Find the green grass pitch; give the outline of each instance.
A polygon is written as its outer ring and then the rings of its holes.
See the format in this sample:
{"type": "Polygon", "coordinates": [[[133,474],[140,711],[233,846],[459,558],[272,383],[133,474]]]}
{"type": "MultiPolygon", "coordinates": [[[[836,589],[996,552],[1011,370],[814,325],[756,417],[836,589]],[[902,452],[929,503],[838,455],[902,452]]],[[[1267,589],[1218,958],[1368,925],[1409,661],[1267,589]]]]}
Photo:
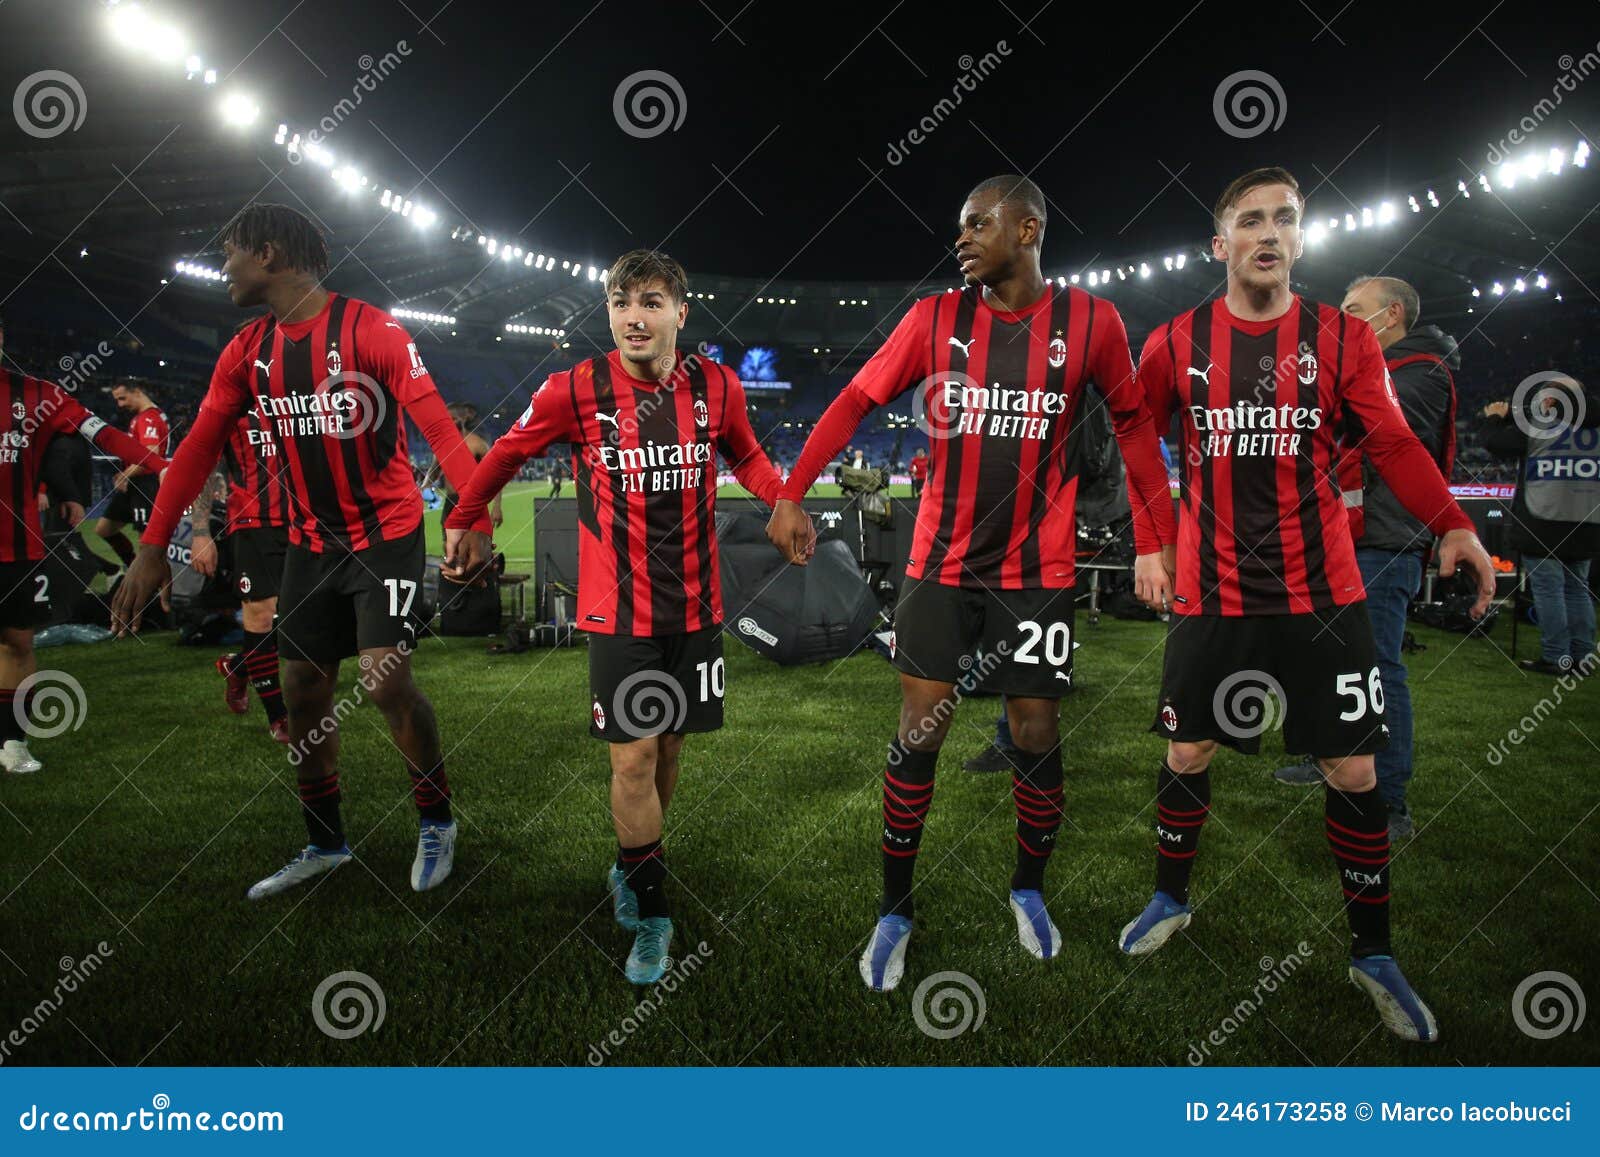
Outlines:
{"type": "MultiPolygon", "coordinates": [[[[1009,782],[959,769],[989,739],[995,700],[964,704],[946,746],[919,868],[918,921],[901,990],[885,996],[864,991],[855,963],[876,911],[881,760],[899,708],[892,668],[868,653],[825,667],[781,670],[729,641],[727,727],[689,740],[666,836],[678,955],[699,958],[671,993],[634,991],[620,972],[629,941],[612,922],[600,881],[612,849],[604,747],[587,737],[586,659],[582,647],[490,659],[476,639],[426,640],[417,661],[418,680],[437,708],[462,829],[454,879],[422,897],[406,884],[417,829],[402,764],[375,710],[366,705],[345,724],[341,757],[347,825],[358,860],[314,887],[254,905],[245,887],[280,865],[304,842],[291,773],[259,714],[227,715],[208,651],[176,647],[172,635],[40,652],[84,688],[80,729],[32,744],[46,771],[0,780],[0,1060],[7,1064],[713,1064],[1186,1065],[1203,1049],[1210,1064],[1574,1064],[1600,1061],[1593,1025],[1545,1040],[1518,1029],[1512,994],[1530,974],[1554,970],[1596,995],[1600,685],[1583,685],[1552,704],[1552,680],[1525,676],[1507,660],[1508,623],[1486,641],[1417,628],[1426,651],[1410,658],[1417,722],[1416,837],[1399,849],[1394,868],[1396,951],[1441,1022],[1442,1042],[1429,1048],[1395,1041],[1345,975],[1346,934],[1321,819],[1321,793],[1278,786],[1268,775],[1284,753],[1275,733],[1258,760],[1223,753],[1195,878],[1195,923],[1156,956],[1129,961],[1113,943],[1152,889],[1152,792],[1162,744],[1148,732],[1162,655],[1160,624],[1079,621],[1078,688],[1062,705],[1068,820],[1046,890],[1066,943],[1060,959],[1044,965],[1022,954],[1005,899],[1014,846],[1009,782]],[[313,1016],[313,995],[325,977],[363,972],[383,993],[383,1023],[349,1040],[327,1036],[313,1016]],[[938,972],[958,972],[976,1023],[944,1039],[919,1027],[917,986],[938,972]],[[98,968],[64,993],[57,982],[95,951],[98,968]],[[1293,954],[1297,965],[1267,993],[1260,981],[1293,954]],[[1527,737],[1490,760],[1513,726],[1527,737]]],[[[543,483],[513,493],[501,542],[514,561],[533,557],[527,500],[543,483]]],[[[959,1006],[948,996],[920,1016],[934,1030],[959,1006]]]]}

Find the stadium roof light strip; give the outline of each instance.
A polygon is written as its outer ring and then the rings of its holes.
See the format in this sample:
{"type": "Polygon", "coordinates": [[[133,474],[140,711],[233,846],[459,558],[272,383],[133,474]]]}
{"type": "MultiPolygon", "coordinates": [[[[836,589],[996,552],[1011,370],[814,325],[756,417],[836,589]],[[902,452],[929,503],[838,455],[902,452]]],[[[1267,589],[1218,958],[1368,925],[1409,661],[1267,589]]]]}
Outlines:
{"type": "MultiPolygon", "coordinates": [[[[1588,169],[1592,150],[1585,139],[1569,152],[1558,147],[1535,149],[1477,174],[1474,181],[1458,180],[1456,188],[1461,197],[1470,199],[1475,188],[1482,193],[1514,190],[1517,185],[1559,175],[1568,168],[1588,169]]],[[[1304,237],[1308,246],[1320,246],[1334,240],[1338,234],[1391,226],[1402,218],[1401,203],[1412,215],[1443,207],[1438,194],[1428,187],[1421,198],[1414,194],[1380,200],[1375,207],[1368,205],[1342,215],[1307,218],[1304,237]]],[[[1085,284],[1090,288],[1107,289],[1114,280],[1147,279],[1160,269],[1166,272],[1183,271],[1191,254],[1209,263],[1213,259],[1208,250],[1199,250],[1166,255],[1122,265],[1054,277],[1059,286],[1085,284]]],[[[1548,278],[1534,270],[1529,279],[1537,289],[1548,289],[1548,278]]]]}

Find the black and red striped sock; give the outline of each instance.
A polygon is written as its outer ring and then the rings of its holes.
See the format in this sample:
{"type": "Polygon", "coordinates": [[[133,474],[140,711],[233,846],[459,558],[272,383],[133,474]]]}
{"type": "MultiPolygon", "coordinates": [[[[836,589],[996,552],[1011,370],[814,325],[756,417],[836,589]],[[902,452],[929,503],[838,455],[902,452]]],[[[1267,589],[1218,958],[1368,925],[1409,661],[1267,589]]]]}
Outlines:
{"type": "Polygon", "coordinates": [[[285,718],[286,714],[279,681],[279,658],[275,630],[262,633],[245,631],[243,652],[230,657],[230,669],[247,677],[259,697],[270,723],[285,718]]]}
{"type": "Polygon", "coordinates": [[[22,740],[26,735],[20,718],[26,718],[25,708],[19,719],[17,690],[9,689],[0,689],[0,743],[13,740],[22,740]]]}
{"type": "Polygon", "coordinates": [[[342,848],[346,841],[340,809],[341,797],[339,775],[336,770],[323,779],[311,781],[300,781],[297,786],[310,843],[326,852],[342,848]]]}
{"type": "Polygon", "coordinates": [[[913,914],[912,888],[916,860],[933,791],[938,752],[924,752],[908,748],[897,739],[890,745],[883,786],[883,833],[882,840],[883,894],[879,915],[896,914],[910,919],[913,914]]]}
{"type": "Polygon", "coordinates": [[[427,772],[409,770],[414,800],[422,818],[442,823],[449,823],[453,819],[450,803],[451,791],[442,761],[427,772]]]}
{"type": "Polygon", "coordinates": [[[1183,775],[1175,774],[1164,761],[1158,774],[1156,835],[1158,847],[1156,889],[1182,905],[1189,902],[1189,882],[1202,828],[1208,816],[1211,799],[1209,770],[1183,775]]]}
{"type": "Polygon", "coordinates": [[[1325,797],[1326,835],[1338,869],[1352,940],[1352,956],[1391,955],[1389,907],[1390,903],[1388,808],[1377,786],[1360,793],[1343,792],[1328,784],[1325,797]]]}
{"type": "Polygon", "coordinates": [[[1063,769],[1059,743],[1044,753],[1023,752],[1015,758],[1020,765],[1013,776],[1013,792],[1016,821],[1017,857],[1011,885],[1012,890],[1042,891],[1045,871],[1054,848],[1063,818],[1063,769]]]}
{"type": "Polygon", "coordinates": [[[622,866],[628,884],[638,898],[640,917],[666,917],[670,916],[664,885],[666,873],[661,839],[631,848],[619,846],[619,862],[622,866]]]}

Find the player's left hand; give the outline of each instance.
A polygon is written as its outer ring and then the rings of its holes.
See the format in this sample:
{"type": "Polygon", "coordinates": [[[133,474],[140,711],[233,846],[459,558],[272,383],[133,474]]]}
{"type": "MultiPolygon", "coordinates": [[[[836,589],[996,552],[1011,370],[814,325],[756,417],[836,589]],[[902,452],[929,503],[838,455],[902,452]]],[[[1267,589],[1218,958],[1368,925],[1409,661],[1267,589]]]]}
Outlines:
{"type": "Polygon", "coordinates": [[[59,504],[57,511],[58,515],[67,521],[68,525],[75,528],[85,518],[85,510],[81,503],[73,501],[66,501],[59,504]]]}
{"type": "Polygon", "coordinates": [[[1453,575],[1463,566],[1473,574],[1477,583],[1477,597],[1470,611],[1471,618],[1482,618],[1494,596],[1496,588],[1496,576],[1490,556],[1474,531],[1462,528],[1450,531],[1441,539],[1439,554],[1439,574],[1442,579],[1453,575]]]}
{"type": "Polygon", "coordinates": [[[190,566],[199,574],[209,577],[216,574],[218,563],[217,548],[213,539],[208,535],[196,535],[192,537],[190,566]]]}
{"type": "Polygon", "coordinates": [[[502,526],[504,519],[502,506],[497,501],[489,510],[491,525],[497,529],[502,526]]]}
{"type": "Polygon", "coordinates": [[[117,473],[114,478],[113,485],[115,490],[119,491],[125,491],[128,485],[130,476],[130,472],[126,469],[117,473]]]}
{"type": "Polygon", "coordinates": [[[1172,577],[1168,570],[1163,553],[1158,551],[1137,556],[1135,560],[1135,596],[1148,607],[1160,613],[1165,613],[1170,610],[1173,587],[1172,577]]]}

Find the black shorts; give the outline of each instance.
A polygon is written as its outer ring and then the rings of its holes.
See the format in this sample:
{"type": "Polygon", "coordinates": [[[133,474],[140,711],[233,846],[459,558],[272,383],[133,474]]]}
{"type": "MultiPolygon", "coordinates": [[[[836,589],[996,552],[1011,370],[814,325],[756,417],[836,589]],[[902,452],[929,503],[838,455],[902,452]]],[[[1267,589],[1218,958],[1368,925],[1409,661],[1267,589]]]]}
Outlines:
{"type": "Polygon", "coordinates": [[[288,547],[288,532],[286,527],[257,527],[233,532],[228,537],[232,554],[231,571],[234,591],[243,601],[258,601],[277,597],[281,586],[288,547]]]}
{"type": "Polygon", "coordinates": [[[146,483],[144,475],[130,480],[125,489],[113,492],[103,516],[117,523],[130,524],[142,530],[147,524],[155,503],[157,485],[154,479],[146,483]]]}
{"type": "Polygon", "coordinates": [[[1173,614],[1167,636],[1159,708],[1151,730],[1172,741],[1216,740],[1249,755],[1259,752],[1261,733],[1281,726],[1287,752],[1329,758],[1372,753],[1387,747],[1388,737],[1378,662],[1364,600],[1329,611],[1289,615],[1236,617],[1173,614]]]}
{"type": "Polygon", "coordinates": [[[44,561],[24,561],[0,563],[0,629],[30,629],[45,625],[51,620],[51,576],[44,561]]]}
{"type": "Polygon", "coordinates": [[[666,733],[707,732],[722,728],[725,684],[721,625],[690,633],[650,637],[588,633],[592,737],[612,742],[629,742],[666,733]]]}
{"type": "Polygon", "coordinates": [[[897,669],[912,676],[1022,697],[1058,699],[1072,690],[1074,597],[1072,589],[971,590],[908,577],[903,584],[895,614],[893,661],[897,669]]]}
{"type": "Polygon", "coordinates": [[[295,544],[287,546],[276,615],[280,654],[285,658],[331,663],[370,648],[402,647],[414,649],[421,624],[419,615],[424,567],[424,533],[420,526],[409,535],[355,552],[334,544],[320,554],[295,544]]]}

